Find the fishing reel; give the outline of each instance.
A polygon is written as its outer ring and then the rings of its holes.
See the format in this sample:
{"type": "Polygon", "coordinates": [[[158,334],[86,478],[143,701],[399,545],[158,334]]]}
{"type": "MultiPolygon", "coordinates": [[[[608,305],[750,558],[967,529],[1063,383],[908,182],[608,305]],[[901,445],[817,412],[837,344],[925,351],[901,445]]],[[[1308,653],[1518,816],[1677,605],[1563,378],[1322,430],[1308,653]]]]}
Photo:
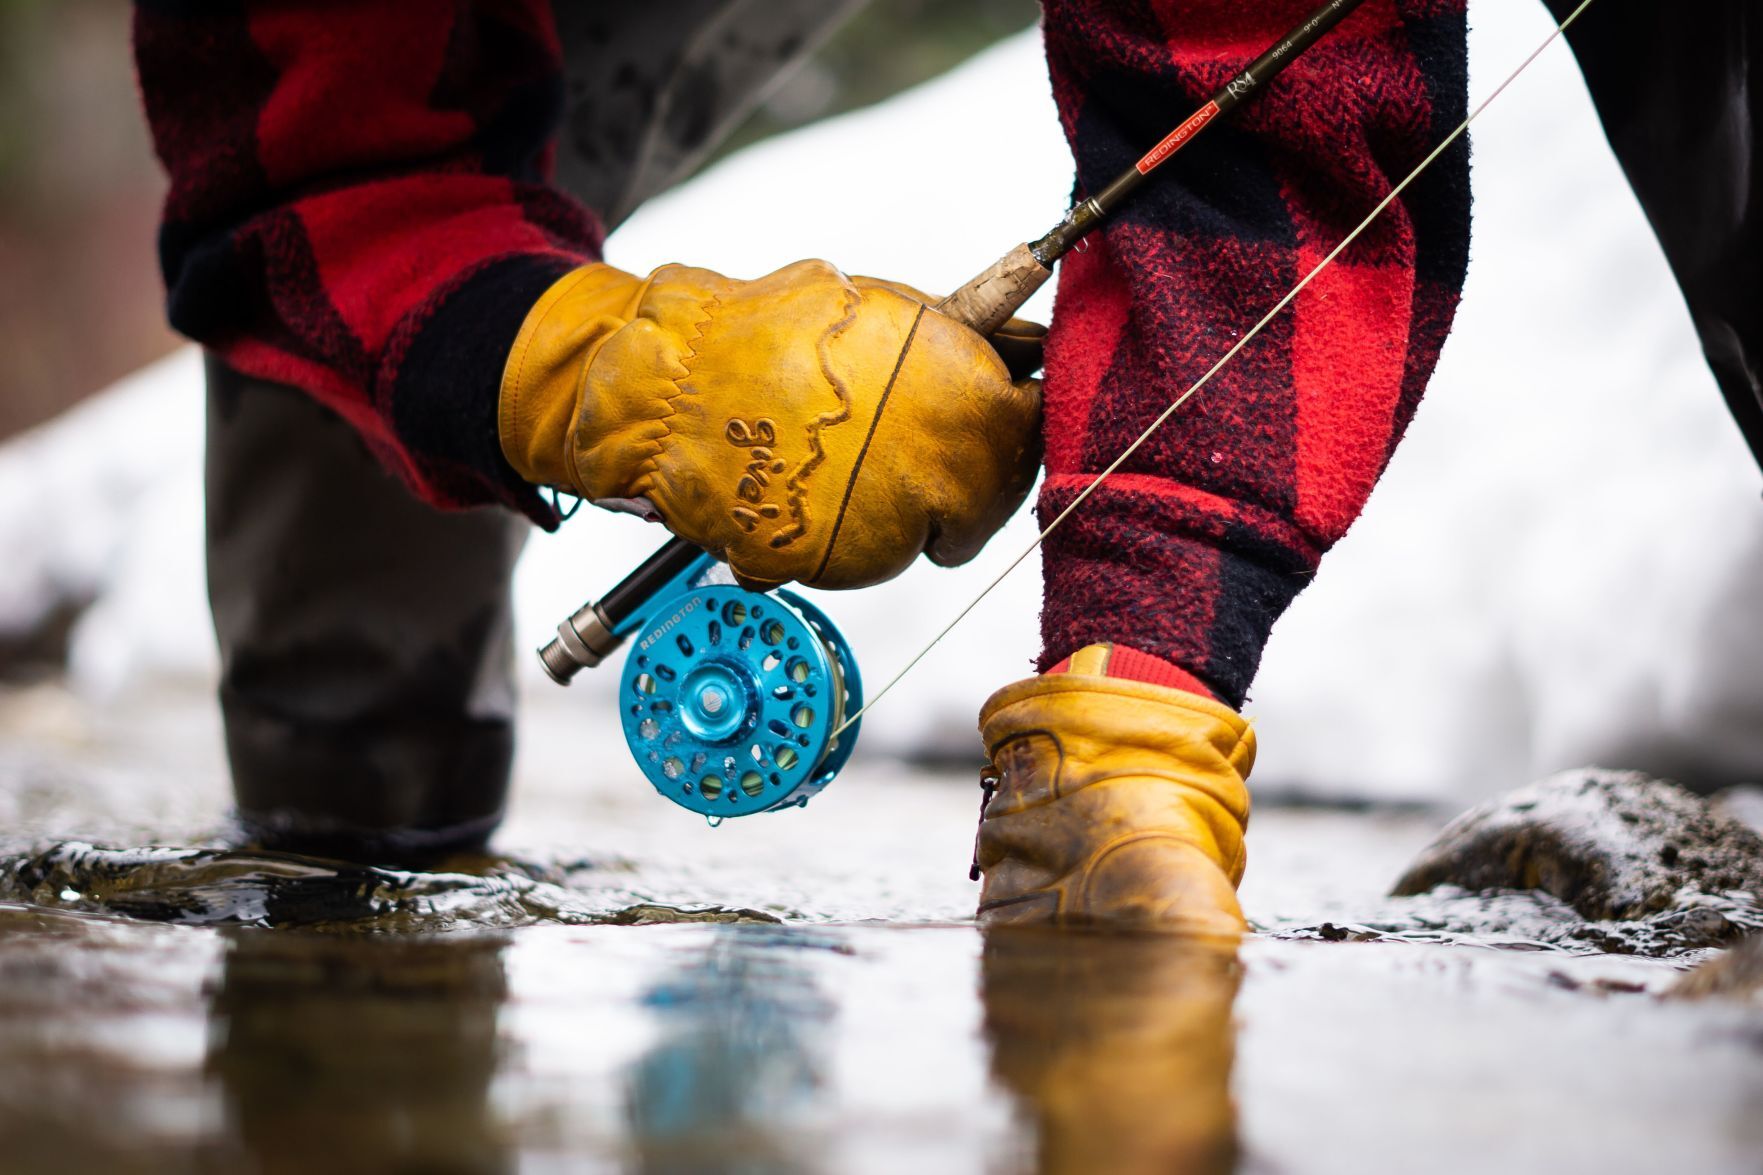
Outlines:
{"type": "Polygon", "coordinates": [[[598,602],[589,602],[558,626],[558,636],[538,652],[551,679],[566,686],[580,669],[596,666],[628,641],[632,644],[621,678],[619,704],[623,734],[639,768],[662,796],[717,823],[723,818],[803,806],[833,780],[854,749],[859,723],[844,724],[863,707],[860,677],[849,645],[822,611],[790,591],[756,593],[716,579],[721,565],[696,547],[675,538],[598,602]]]}

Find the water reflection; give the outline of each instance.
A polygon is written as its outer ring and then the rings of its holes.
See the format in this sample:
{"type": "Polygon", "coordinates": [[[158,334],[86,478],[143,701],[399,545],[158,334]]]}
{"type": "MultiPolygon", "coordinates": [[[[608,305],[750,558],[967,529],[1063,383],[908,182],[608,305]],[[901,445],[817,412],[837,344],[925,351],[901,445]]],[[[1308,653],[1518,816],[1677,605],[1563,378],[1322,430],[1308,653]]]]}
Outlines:
{"type": "Polygon", "coordinates": [[[640,1000],[662,1023],[662,1036],[630,1069],[627,1084],[627,1117],[642,1169],[651,1172],[794,1172],[819,1169],[806,1152],[800,1125],[824,1079],[824,1044],[835,1007],[803,964],[803,951],[846,951],[838,934],[812,928],[730,928],[711,933],[694,959],[650,988],[640,1000]]]}
{"type": "Polygon", "coordinates": [[[228,1171],[299,1172],[320,1170],[494,1172],[514,1169],[511,1141],[491,1108],[490,1089],[502,1055],[496,1023],[506,994],[502,936],[332,938],[294,932],[244,929],[232,932],[210,1013],[210,1047],[204,1071],[220,1092],[223,1120],[206,1165],[228,1171]]]}
{"type": "Polygon", "coordinates": [[[1230,1014],[1241,976],[1234,948],[1170,936],[1080,933],[1022,928],[987,929],[980,963],[985,1032],[992,1049],[992,1074],[1016,1096],[1035,1133],[1036,1169],[1044,1175],[1099,1171],[1118,1175],[1226,1172],[1234,1168],[1237,1155],[1235,1116],[1229,1089],[1235,1039],[1230,1014]]]}

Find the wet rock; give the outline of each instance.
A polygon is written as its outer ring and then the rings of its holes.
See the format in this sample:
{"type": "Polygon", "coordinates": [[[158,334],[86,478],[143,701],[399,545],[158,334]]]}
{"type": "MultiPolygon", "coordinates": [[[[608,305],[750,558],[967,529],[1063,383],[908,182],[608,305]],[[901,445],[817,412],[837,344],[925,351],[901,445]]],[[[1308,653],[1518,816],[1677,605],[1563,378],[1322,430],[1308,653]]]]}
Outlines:
{"type": "Polygon", "coordinates": [[[1561,900],[1590,923],[1666,917],[1689,938],[1718,940],[1732,935],[1726,913],[1693,900],[1697,896],[1738,898],[1752,904],[1763,891],[1763,836],[1679,786],[1638,773],[1580,768],[1511,792],[1457,817],[1423,850],[1393,888],[1394,895],[1418,895],[1449,884],[1469,891],[1541,890],[1561,900]]]}
{"type": "Polygon", "coordinates": [[[1763,934],[1753,934],[1726,951],[1703,963],[1680,980],[1665,994],[1669,998],[1695,999],[1711,997],[1744,998],[1756,999],[1763,995],[1763,934]]]}
{"type": "Polygon", "coordinates": [[[1736,791],[1712,803],[1667,782],[1634,773],[1582,768],[1509,793],[1459,816],[1422,850],[1385,901],[1355,910],[1351,921],[1260,924],[1260,930],[1276,938],[1473,945],[1507,950],[1682,957],[1721,948],[1763,927],[1763,837],[1734,816],[1736,791]]]}
{"type": "Polygon", "coordinates": [[[1763,837],[1720,807],[1670,783],[1636,773],[1583,769],[1559,775],[1495,799],[1458,817],[1419,853],[1383,904],[1356,912],[1351,934],[1325,923],[1262,927],[1274,937],[1491,946],[1503,949],[1680,957],[1722,947],[1763,928],[1763,837]]]}
{"type": "Polygon", "coordinates": [[[1752,904],[1748,894],[1713,896],[1684,891],[1679,897],[1686,905],[1635,920],[1585,920],[1571,907],[1541,890],[1500,889],[1471,892],[1454,885],[1442,885],[1421,895],[1391,897],[1361,910],[1353,924],[1301,921],[1262,923],[1257,928],[1272,938],[1337,942],[1397,942],[1420,945],[1464,945],[1512,951],[1552,951],[1573,954],[1617,954],[1664,958],[1682,957],[1723,946],[1747,932],[1763,931],[1763,910],[1752,904]]]}

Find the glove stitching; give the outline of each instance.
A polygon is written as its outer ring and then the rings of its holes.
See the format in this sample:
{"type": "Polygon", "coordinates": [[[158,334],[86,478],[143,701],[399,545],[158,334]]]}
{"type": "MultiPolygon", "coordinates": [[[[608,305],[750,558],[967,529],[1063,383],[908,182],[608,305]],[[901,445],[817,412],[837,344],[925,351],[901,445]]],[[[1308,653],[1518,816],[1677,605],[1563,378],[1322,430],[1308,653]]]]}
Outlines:
{"type": "Polygon", "coordinates": [[[838,410],[819,415],[807,426],[810,455],[786,482],[787,503],[794,524],[771,536],[768,546],[779,550],[802,537],[808,529],[806,480],[825,461],[826,453],[819,434],[822,430],[847,421],[851,414],[852,397],[849,387],[832,368],[828,344],[854,322],[863,303],[861,292],[847,283],[845,315],[821,335],[816,345],[817,357],[824,377],[832,387],[840,402],[838,410]]]}
{"type": "Polygon", "coordinates": [[[903,343],[894,368],[878,402],[868,431],[852,468],[838,512],[819,565],[807,583],[818,581],[826,569],[840,532],[860,473],[894,388],[927,307],[920,304],[903,343]]]}
{"type": "Polygon", "coordinates": [[[680,374],[669,381],[674,389],[673,394],[661,397],[666,412],[655,421],[662,426],[663,432],[651,441],[654,451],[639,467],[633,486],[637,492],[634,496],[649,497],[649,480],[658,472],[660,460],[674,432],[672,421],[679,414],[675,404],[681,396],[692,394],[682,383],[692,375],[691,364],[698,356],[698,349],[705,337],[705,329],[713,320],[721,307],[721,296],[713,294],[707,301],[700,303],[702,318],[695,323],[693,336],[686,342],[687,353],[675,362],[683,369],[680,374]]]}

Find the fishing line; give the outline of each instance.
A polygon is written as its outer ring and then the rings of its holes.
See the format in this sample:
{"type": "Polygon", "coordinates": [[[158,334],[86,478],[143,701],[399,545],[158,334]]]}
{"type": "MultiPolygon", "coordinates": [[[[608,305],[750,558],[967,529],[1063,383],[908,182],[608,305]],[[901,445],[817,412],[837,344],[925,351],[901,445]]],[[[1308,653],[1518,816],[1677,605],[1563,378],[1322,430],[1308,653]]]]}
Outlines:
{"type": "Polygon", "coordinates": [[[1136,453],[1173,414],[1237,356],[1276,317],[1373,224],[1389,206],[1447,150],[1466,133],[1473,122],[1561,36],[1596,0],[1583,0],[1465,119],[1372,209],[1370,213],[1195,382],[1171,402],[1123,452],[1091,480],[1077,496],[998,574],[898,671],[832,732],[833,738],[856,723],[947,637],[994,589],[1043,544],[1046,539],[1115,472],[1136,453]]]}

